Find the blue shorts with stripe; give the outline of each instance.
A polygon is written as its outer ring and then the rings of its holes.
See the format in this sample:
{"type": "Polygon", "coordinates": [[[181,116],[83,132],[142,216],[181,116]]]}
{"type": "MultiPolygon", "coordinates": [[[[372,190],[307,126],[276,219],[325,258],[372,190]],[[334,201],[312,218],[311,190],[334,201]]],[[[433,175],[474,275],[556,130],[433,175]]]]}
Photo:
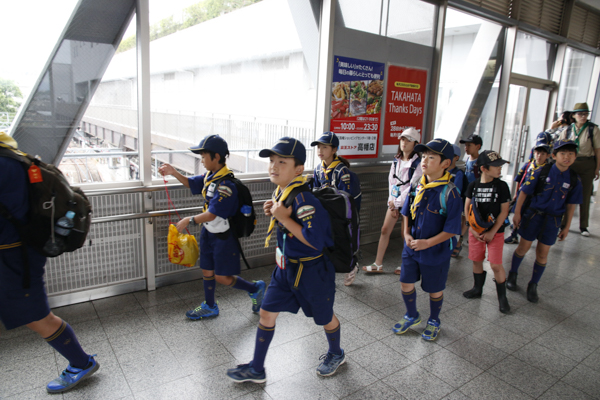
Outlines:
{"type": "Polygon", "coordinates": [[[411,284],[421,280],[421,288],[428,293],[435,293],[443,291],[446,287],[446,283],[450,266],[450,256],[446,259],[440,259],[438,263],[434,265],[427,265],[418,262],[410,255],[403,251],[402,258],[402,265],[400,277],[400,282],[411,284]]]}
{"type": "Polygon", "coordinates": [[[314,260],[294,263],[288,261],[285,271],[277,267],[272,274],[271,281],[264,297],[261,308],[269,312],[284,312],[297,313],[301,307],[306,316],[314,319],[317,325],[327,325],[333,319],[333,307],[335,295],[335,269],[333,265],[324,255],[314,260]]]}
{"type": "Polygon", "coordinates": [[[23,280],[24,264],[21,246],[13,248],[0,250],[0,319],[6,329],[13,329],[45,318],[50,312],[47,296],[45,290],[43,277],[46,258],[32,249],[27,249],[28,262],[30,269],[30,288],[23,289],[23,280]]]}
{"type": "Polygon", "coordinates": [[[518,232],[521,237],[528,241],[535,241],[536,239],[541,243],[550,246],[555,244],[561,226],[562,216],[555,216],[543,214],[542,215],[538,214],[532,209],[528,209],[522,217],[518,232]]]}

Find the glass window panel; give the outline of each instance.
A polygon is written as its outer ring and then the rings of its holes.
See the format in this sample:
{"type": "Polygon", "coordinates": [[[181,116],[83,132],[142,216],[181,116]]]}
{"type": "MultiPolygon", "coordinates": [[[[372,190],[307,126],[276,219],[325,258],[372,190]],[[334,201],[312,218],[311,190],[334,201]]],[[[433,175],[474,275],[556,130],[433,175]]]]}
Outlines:
{"type": "Polygon", "coordinates": [[[561,115],[563,111],[570,111],[576,103],[587,101],[594,60],[594,56],[571,48],[567,48],[558,95],[556,115],[561,115]]]}
{"type": "Polygon", "coordinates": [[[491,144],[503,54],[505,31],[500,25],[448,8],[444,36],[445,34],[435,128],[435,136],[444,138],[452,142],[457,142],[460,137],[465,137],[473,133],[480,134],[486,148],[491,144]]]}
{"type": "Polygon", "coordinates": [[[347,28],[375,34],[380,34],[382,10],[383,3],[382,0],[372,0],[368,2],[360,0],[338,0],[338,8],[341,14],[343,21],[343,25],[347,28]]]}
{"type": "Polygon", "coordinates": [[[436,6],[422,1],[406,0],[389,0],[389,6],[387,30],[386,35],[392,38],[429,46],[433,46],[434,42],[434,27],[436,19],[436,6]]]}
{"type": "Polygon", "coordinates": [[[513,61],[512,72],[544,79],[551,79],[558,45],[544,40],[524,32],[518,32],[517,37],[515,51],[513,61]]]}

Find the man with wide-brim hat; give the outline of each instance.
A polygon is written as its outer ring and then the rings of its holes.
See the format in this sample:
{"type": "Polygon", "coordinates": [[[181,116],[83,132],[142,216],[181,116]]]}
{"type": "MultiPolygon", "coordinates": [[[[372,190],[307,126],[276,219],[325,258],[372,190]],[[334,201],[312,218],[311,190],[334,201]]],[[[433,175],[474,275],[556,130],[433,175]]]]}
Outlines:
{"type": "Polygon", "coordinates": [[[597,125],[589,121],[590,110],[588,104],[584,102],[575,104],[573,111],[573,116],[576,121],[561,133],[560,139],[565,140],[574,140],[578,147],[578,153],[576,161],[570,168],[580,176],[583,187],[583,202],[580,206],[580,231],[583,236],[590,236],[588,229],[589,223],[589,210],[591,197],[593,189],[593,180],[600,178],[600,130],[597,125]]]}

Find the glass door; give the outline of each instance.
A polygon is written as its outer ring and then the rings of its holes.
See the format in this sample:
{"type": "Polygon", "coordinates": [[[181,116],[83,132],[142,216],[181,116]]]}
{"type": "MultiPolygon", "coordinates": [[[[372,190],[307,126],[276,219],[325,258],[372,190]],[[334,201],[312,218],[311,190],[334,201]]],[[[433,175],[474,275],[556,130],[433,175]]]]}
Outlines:
{"type": "Polygon", "coordinates": [[[513,186],[514,178],[522,164],[529,158],[531,148],[535,143],[537,135],[545,129],[546,115],[550,91],[534,84],[510,84],[509,90],[501,148],[501,158],[508,160],[511,164],[505,164],[503,171],[503,179],[508,182],[509,186],[513,186]]]}

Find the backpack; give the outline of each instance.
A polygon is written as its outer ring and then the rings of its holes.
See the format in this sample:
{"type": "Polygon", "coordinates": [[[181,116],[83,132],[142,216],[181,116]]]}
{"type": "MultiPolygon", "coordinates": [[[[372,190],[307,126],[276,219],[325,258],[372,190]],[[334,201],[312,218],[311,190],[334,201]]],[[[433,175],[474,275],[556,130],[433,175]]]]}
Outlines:
{"type": "MultiPolygon", "coordinates": [[[[460,167],[456,166],[457,169],[463,173],[462,186],[461,188],[456,187],[460,192],[461,197],[465,197],[467,189],[468,189],[469,182],[466,176],[464,167],[460,167]]],[[[451,180],[454,184],[455,180],[456,174],[454,174],[449,171],[450,172],[452,176],[451,180]]]]}
{"type": "Polygon", "coordinates": [[[421,161],[421,157],[417,157],[411,164],[409,168],[408,179],[409,180],[405,182],[401,180],[397,175],[396,177],[395,171],[397,171],[397,167],[398,161],[395,157],[393,161],[393,166],[394,172],[393,177],[399,181],[400,181],[400,186],[402,186],[405,184],[410,182],[418,165],[419,165],[421,161]]]}
{"type": "MultiPolygon", "coordinates": [[[[447,204],[449,197],[450,192],[455,188],[456,188],[455,184],[450,180],[447,185],[446,184],[441,192],[440,191],[439,199],[441,207],[439,211],[440,215],[445,216],[447,215],[447,204]]],[[[409,206],[413,206],[412,205],[416,196],[416,189],[418,185],[418,182],[414,182],[416,183],[411,184],[411,189],[409,195],[409,206]]],[[[409,213],[409,226],[413,226],[414,220],[413,222],[412,217],[409,213]]]]}
{"type": "MultiPolygon", "coordinates": [[[[543,166],[539,175],[532,195],[528,195],[526,199],[521,208],[521,214],[530,207],[531,202],[534,197],[542,193],[544,190],[545,183],[551,169],[554,163],[548,163],[543,166]]],[[[576,172],[569,168],[570,176],[570,185],[568,191],[569,194],[576,185],[575,184],[578,180],[578,176],[576,172]]]]}
{"type": "MultiPolygon", "coordinates": [[[[357,210],[360,210],[361,203],[362,197],[362,193],[359,176],[354,172],[347,168],[350,176],[350,185],[352,189],[352,193],[348,193],[353,197],[357,210]]],[[[343,163],[339,163],[335,168],[332,174],[332,186],[337,186],[337,182],[341,179],[339,175],[345,165],[343,163]]]]}
{"type": "Polygon", "coordinates": [[[302,192],[309,191],[317,198],[330,216],[331,227],[334,244],[331,248],[323,248],[323,253],[327,255],[330,260],[333,264],[336,272],[342,272],[346,273],[352,271],[358,260],[360,241],[359,216],[354,199],[351,195],[334,187],[315,188],[311,191],[308,185],[304,184],[293,189],[283,204],[287,207],[291,206],[296,196],[302,192]]]}
{"type": "Polygon", "coordinates": [[[257,222],[256,214],[254,209],[252,196],[250,191],[247,186],[242,183],[242,182],[231,174],[217,180],[217,185],[224,180],[230,180],[235,184],[238,195],[238,208],[233,216],[229,218],[230,225],[232,226],[232,233],[238,238],[251,236],[256,226],[257,222]],[[248,212],[244,213],[242,209],[245,206],[249,206],[248,212]]]}
{"type": "Polygon", "coordinates": [[[71,252],[83,247],[90,228],[92,207],[84,192],[79,187],[71,187],[67,180],[59,169],[25,153],[17,154],[5,145],[0,145],[0,156],[14,159],[20,162],[29,178],[28,182],[29,200],[28,223],[24,225],[14,218],[6,208],[0,204],[0,214],[13,224],[21,237],[21,241],[32,247],[41,254],[47,257],[55,257],[65,252],[71,252]],[[49,254],[44,250],[44,246],[49,239],[53,239],[56,221],[69,211],[73,211],[75,215],[72,221],[74,225],[63,246],[58,249],[58,253],[49,254]],[[40,171],[34,176],[39,178],[34,182],[30,182],[36,168],[40,171]]]}

